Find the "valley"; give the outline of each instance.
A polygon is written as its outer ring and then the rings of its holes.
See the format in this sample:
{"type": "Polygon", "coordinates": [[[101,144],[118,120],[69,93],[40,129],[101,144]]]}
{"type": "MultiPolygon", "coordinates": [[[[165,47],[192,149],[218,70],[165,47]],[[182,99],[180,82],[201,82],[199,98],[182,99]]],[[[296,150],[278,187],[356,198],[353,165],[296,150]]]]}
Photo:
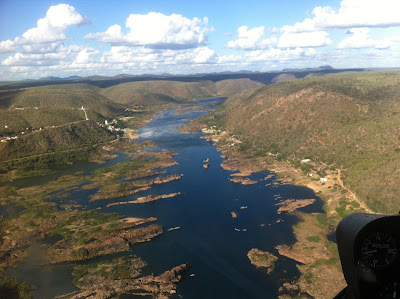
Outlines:
{"type": "Polygon", "coordinates": [[[170,297],[180,294],[189,298],[197,298],[192,290],[200,285],[209,285],[198,296],[219,295],[290,298],[294,297],[333,298],[345,285],[334,238],[334,230],[339,220],[353,212],[372,212],[394,214],[399,211],[397,165],[400,158],[399,107],[400,76],[398,72],[369,72],[310,71],[288,74],[253,74],[238,78],[205,75],[206,81],[188,77],[176,82],[163,79],[121,82],[108,79],[80,82],[26,83],[2,84],[0,94],[0,135],[19,137],[0,143],[0,208],[0,290],[26,298],[33,294],[39,298],[43,293],[42,285],[34,292],[23,280],[24,274],[12,268],[32,259],[40,251],[41,260],[35,267],[68,262],[69,271],[75,278],[63,287],[66,291],[61,294],[55,285],[50,293],[61,298],[77,298],[93,292],[106,297],[122,293],[170,297]],[[102,126],[104,122],[113,120],[122,127],[118,134],[102,126]],[[210,285],[214,279],[221,279],[220,291],[210,285]],[[112,283],[116,288],[105,288],[112,283]]]}

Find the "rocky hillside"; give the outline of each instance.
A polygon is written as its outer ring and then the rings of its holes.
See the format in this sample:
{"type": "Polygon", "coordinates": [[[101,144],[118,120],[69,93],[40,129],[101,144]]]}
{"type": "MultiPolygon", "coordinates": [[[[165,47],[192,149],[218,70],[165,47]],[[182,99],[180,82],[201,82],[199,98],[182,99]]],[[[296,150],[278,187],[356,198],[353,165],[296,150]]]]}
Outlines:
{"type": "Polygon", "coordinates": [[[250,151],[255,155],[264,155],[269,152],[278,154],[279,159],[295,160],[307,158],[322,163],[327,167],[344,168],[345,183],[376,212],[397,213],[400,209],[399,193],[400,167],[400,72],[394,73],[373,73],[338,75],[292,80],[263,87],[255,91],[245,91],[232,96],[224,104],[209,120],[209,126],[213,125],[228,131],[230,135],[237,135],[242,142],[236,145],[241,151],[250,151]]]}

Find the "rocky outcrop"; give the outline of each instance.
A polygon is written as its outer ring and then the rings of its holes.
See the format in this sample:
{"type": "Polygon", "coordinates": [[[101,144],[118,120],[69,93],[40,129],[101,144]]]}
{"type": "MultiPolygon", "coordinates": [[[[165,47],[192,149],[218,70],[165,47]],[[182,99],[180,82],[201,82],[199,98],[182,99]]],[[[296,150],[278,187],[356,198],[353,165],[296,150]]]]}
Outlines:
{"type": "Polygon", "coordinates": [[[283,212],[292,212],[300,208],[313,204],[315,201],[315,199],[289,199],[282,202],[276,204],[276,206],[280,206],[277,212],[279,214],[283,212]]]}
{"type": "Polygon", "coordinates": [[[153,298],[167,298],[176,293],[177,284],[182,278],[184,273],[190,268],[190,264],[182,264],[174,268],[165,272],[158,276],[150,275],[143,277],[129,279],[111,280],[101,280],[97,283],[93,283],[86,286],[82,286],[80,291],[56,297],[59,299],[73,299],[82,298],[103,299],[112,298],[119,294],[131,294],[143,296],[153,296],[153,298]]]}
{"type": "Polygon", "coordinates": [[[149,226],[135,229],[127,230],[115,236],[107,237],[100,237],[92,241],[91,243],[80,246],[73,245],[70,240],[61,240],[51,247],[50,247],[48,251],[49,261],[54,262],[84,260],[103,255],[116,253],[129,250],[130,246],[136,243],[148,241],[164,232],[161,226],[154,224],[149,226]]]}
{"type": "Polygon", "coordinates": [[[163,233],[163,230],[161,226],[156,224],[154,224],[147,227],[126,231],[119,236],[126,240],[130,243],[130,245],[141,242],[144,242],[157,236],[163,233]]]}
{"type": "Polygon", "coordinates": [[[182,193],[178,192],[176,193],[167,194],[161,195],[149,195],[145,197],[140,197],[136,200],[132,201],[121,202],[108,204],[107,207],[118,205],[131,204],[138,204],[151,202],[156,201],[160,199],[169,198],[177,196],[181,194],[182,193]]]}
{"type": "Polygon", "coordinates": [[[171,197],[175,197],[181,194],[180,192],[176,192],[178,193],[173,193],[161,195],[149,195],[145,197],[140,197],[133,203],[144,203],[156,201],[160,199],[171,198],[171,197]]]}
{"type": "Polygon", "coordinates": [[[170,175],[163,177],[158,177],[152,180],[147,180],[133,182],[133,185],[136,187],[143,187],[150,186],[154,185],[167,183],[172,181],[177,180],[183,177],[183,174],[172,174],[174,175],[170,175]]]}
{"type": "Polygon", "coordinates": [[[250,185],[258,183],[256,182],[258,181],[251,180],[251,179],[240,176],[234,176],[233,178],[229,179],[231,182],[238,183],[242,183],[244,185],[250,185]]]}
{"type": "Polygon", "coordinates": [[[150,189],[149,185],[144,187],[137,188],[135,189],[127,190],[119,192],[114,192],[110,194],[104,195],[100,193],[97,193],[91,196],[91,201],[98,200],[104,200],[121,197],[125,197],[136,194],[143,191],[150,189]]]}
{"type": "Polygon", "coordinates": [[[148,172],[144,174],[140,174],[132,176],[126,178],[125,180],[129,181],[130,180],[134,180],[143,178],[148,177],[156,176],[158,175],[165,174],[168,172],[166,171],[161,171],[159,172],[148,172]]]}

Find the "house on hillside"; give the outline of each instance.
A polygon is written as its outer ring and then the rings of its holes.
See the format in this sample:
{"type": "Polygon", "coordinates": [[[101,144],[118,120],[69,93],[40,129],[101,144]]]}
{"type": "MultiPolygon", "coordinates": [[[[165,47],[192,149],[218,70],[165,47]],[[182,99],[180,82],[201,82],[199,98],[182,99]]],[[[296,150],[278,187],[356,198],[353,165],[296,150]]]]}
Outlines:
{"type": "Polygon", "coordinates": [[[300,161],[302,165],[303,164],[308,163],[312,160],[308,159],[304,159],[300,161]]]}
{"type": "Polygon", "coordinates": [[[307,173],[307,177],[313,177],[313,173],[309,172],[307,173]]]}
{"type": "Polygon", "coordinates": [[[353,198],[353,194],[349,192],[347,193],[346,194],[346,198],[351,199],[353,198]]]}
{"type": "Polygon", "coordinates": [[[320,178],[320,182],[323,184],[324,184],[329,180],[326,178],[320,178]]]}

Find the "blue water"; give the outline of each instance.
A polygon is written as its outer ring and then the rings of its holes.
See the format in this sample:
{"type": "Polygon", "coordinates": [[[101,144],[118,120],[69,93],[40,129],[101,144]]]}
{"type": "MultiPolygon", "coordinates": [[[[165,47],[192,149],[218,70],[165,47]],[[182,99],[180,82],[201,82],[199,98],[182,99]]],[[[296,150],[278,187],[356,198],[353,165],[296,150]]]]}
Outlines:
{"type": "MultiPolygon", "coordinates": [[[[321,203],[312,190],[294,185],[264,186],[277,178],[265,179],[269,171],[253,174],[252,178],[259,182],[254,185],[241,185],[228,181],[232,172],[223,169],[220,165],[223,161],[221,154],[213,143],[200,138],[203,133],[183,134],[173,128],[186,123],[206,112],[194,112],[183,115],[176,115],[176,108],[158,114],[146,127],[138,131],[141,137],[139,141],[151,140],[157,144],[158,148],[172,150],[178,154],[174,158],[179,164],[165,169],[171,174],[185,174],[180,180],[161,185],[154,186],[146,193],[119,199],[123,201],[128,201],[147,194],[168,194],[174,192],[182,192],[179,196],[151,203],[138,205],[131,204],[106,207],[109,201],[88,202],[88,198],[95,190],[75,191],[70,197],[84,204],[84,209],[91,209],[101,207],[100,211],[110,213],[115,212],[128,217],[158,217],[157,223],[164,227],[165,233],[150,242],[134,245],[128,254],[136,254],[147,262],[146,273],[160,274],[164,271],[187,261],[193,266],[179,285],[176,297],[191,298],[276,298],[279,286],[285,281],[291,281],[299,275],[294,261],[278,255],[275,245],[290,244],[295,241],[291,226],[297,222],[296,217],[286,214],[278,215],[274,194],[279,194],[283,199],[294,198],[317,198],[317,203],[301,210],[309,212],[321,212],[321,203]],[[258,269],[250,263],[247,254],[252,247],[271,252],[279,257],[275,270],[269,276],[264,269],[258,269]],[[210,165],[208,169],[203,169],[203,160],[210,158],[210,165]],[[232,218],[231,210],[239,214],[236,219],[232,218]],[[168,228],[181,226],[179,230],[167,231],[168,228]],[[248,205],[247,209],[239,208],[248,205]],[[279,223],[275,223],[279,219],[283,220],[279,223]],[[189,274],[196,274],[192,278],[189,274]]],[[[200,102],[203,105],[216,104],[221,100],[214,99],[200,102]]],[[[116,163],[128,158],[120,153],[116,163]]],[[[13,274],[26,279],[26,275],[14,271],[13,274]]],[[[39,288],[34,294],[40,299],[42,293],[39,288]]],[[[60,294],[55,283],[52,293],[60,294]]],[[[133,296],[125,295],[120,298],[138,298],[133,296]]],[[[74,290],[70,287],[65,289],[74,290]]]]}

